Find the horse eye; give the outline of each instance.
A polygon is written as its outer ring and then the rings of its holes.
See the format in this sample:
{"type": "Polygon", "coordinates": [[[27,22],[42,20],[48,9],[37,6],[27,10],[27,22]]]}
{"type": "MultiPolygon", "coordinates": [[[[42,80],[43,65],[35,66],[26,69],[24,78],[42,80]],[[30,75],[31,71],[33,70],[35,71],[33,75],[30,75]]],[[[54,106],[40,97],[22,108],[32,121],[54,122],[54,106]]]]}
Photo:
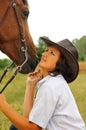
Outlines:
{"type": "Polygon", "coordinates": [[[29,10],[25,10],[24,12],[23,10],[23,15],[27,18],[29,15],[29,10]]]}

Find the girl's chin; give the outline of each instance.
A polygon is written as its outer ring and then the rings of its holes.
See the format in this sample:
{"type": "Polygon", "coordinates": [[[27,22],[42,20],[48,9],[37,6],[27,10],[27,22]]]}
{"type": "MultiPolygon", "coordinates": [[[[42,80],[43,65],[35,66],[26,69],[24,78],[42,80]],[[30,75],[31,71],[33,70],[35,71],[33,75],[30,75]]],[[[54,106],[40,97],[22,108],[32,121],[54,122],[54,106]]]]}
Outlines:
{"type": "Polygon", "coordinates": [[[42,69],[46,69],[46,68],[43,64],[39,63],[38,66],[38,68],[42,69]]]}
{"type": "Polygon", "coordinates": [[[39,67],[43,67],[43,63],[41,61],[39,64],[39,67]]]}

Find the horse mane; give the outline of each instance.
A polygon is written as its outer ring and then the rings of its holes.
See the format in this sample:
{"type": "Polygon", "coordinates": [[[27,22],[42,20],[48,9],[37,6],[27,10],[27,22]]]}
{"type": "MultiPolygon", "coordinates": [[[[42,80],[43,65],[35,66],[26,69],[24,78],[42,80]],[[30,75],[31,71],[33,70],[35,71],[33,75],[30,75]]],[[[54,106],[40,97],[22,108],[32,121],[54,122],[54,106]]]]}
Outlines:
{"type": "Polygon", "coordinates": [[[28,4],[27,0],[23,0],[23,3],[28,6],[28,4]]]}

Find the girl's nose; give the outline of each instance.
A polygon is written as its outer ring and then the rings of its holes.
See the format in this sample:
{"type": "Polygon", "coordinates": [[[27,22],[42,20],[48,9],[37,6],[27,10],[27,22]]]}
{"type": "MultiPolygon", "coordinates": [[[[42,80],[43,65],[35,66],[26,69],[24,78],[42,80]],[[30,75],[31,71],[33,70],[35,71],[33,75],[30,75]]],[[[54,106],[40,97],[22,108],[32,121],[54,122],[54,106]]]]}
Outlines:
{"type": "Polygon", "coordinates": [[[43,52],[42,55],[42,56],[47,57],[48,53],[47,52],[43,52]]]}

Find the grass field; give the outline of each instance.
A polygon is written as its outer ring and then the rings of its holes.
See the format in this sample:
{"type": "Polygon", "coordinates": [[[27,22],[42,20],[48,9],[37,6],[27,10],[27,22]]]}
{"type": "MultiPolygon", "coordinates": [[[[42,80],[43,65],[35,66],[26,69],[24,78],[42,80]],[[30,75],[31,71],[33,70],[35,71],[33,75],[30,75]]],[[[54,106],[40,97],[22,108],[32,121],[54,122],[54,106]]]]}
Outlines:
{"type": "MultiPolygon", "coordinates": [[[[7,100],[11,105],[18,113],[22,114],[23,98],[24,97],[25,85],[27,75],[23,75],[19,74],[17,76],[12,82],[6,89],[4,92],[4,93],[6,96],[7,100]]],[[[86,67],[85,65],[81,65],[80,68],[80,73],[79,74],[76,80],[72,83],[70,85],[71,90],[75,98],[81,114],[86,124],[86,67]],[[82,70],[83,68],[83,71],[81,71],[82,70]]],[[[0,130],[8,130],[9,126],[11,123],[7,118],[1,111],[0,114],[0,130]]],[[[13,71],[12,69],[6,77],[5,75],[5,78],[1,84],[0,83],[0,88],[2,88],[2,87],[6,82],[9,78],[13,72],[13,71]]],[[[0,76],[2,72],[3,71],[0,71],[0,76]]]]}

